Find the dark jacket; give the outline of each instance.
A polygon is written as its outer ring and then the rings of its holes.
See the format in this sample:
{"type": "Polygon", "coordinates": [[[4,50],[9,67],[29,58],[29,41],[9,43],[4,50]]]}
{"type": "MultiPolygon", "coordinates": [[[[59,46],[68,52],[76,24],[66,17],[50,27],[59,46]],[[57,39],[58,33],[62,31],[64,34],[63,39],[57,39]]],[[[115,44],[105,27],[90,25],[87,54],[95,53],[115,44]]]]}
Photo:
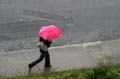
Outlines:
{"type": "Polygon", "coordinates": [[[46,40],[41,37],[40,36],[39,41],[40,43],[41,41],[49,48],[51,45],[52,41],[50,41],[46,40]]]}

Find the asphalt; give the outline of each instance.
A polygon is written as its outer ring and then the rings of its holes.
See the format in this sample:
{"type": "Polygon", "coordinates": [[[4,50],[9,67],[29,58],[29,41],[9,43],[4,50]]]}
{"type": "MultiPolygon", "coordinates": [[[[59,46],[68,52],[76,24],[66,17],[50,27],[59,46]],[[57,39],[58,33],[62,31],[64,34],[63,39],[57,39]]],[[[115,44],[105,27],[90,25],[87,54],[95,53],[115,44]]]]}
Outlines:
{"type": "Polygon", "coordinates": [[[28,0],[30,1],[24,0],[13,0],[9,1],[5,0],[1,0],[0,3],[0,49],[0,53],[4,51],[7,52],[20,50],[25,49],[30,49],[36,48],[35,45],[37,40],[37,36],[36,35],[40,27],[46,25],[50,24],[54,24],[62,29],[63,31],[61,36],[60,39],[55,42],[54,41],[54,46],[58,46],[76,44],[87,42],[103,41],[119,39],[120,37],[120,24],[119,19],[120,21],[120,14],[119,16],[120,11],[119,9],[120,5],[120,1],[118,0],[70,0],[28,0]]]}

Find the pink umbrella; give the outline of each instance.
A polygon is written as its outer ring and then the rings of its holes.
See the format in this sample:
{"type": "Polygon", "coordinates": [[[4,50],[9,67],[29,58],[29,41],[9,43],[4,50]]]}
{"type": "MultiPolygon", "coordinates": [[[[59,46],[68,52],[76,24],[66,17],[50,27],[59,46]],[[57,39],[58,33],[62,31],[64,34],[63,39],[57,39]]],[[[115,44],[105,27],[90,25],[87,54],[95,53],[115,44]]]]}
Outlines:
{"type": "Polygon", "coordinates": [[[43,39],[48,40],[57,39],[60,35],[62,31],[62,30],[54,25],[47,25],[49,26],[44,26],[39,30],[38,35],[40,37],[45,38],[43,39]]]}

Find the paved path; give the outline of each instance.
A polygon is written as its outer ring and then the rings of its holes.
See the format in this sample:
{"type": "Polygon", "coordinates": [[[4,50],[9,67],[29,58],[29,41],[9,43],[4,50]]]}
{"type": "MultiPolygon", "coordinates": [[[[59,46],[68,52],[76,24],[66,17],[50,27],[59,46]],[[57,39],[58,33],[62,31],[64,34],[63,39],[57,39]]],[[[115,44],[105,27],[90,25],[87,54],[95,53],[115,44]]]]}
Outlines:
{"type": "MultiPolygon", "coordinates": [[[[56,71],[59,71],[71,69],[75,69],[85,67],[91,67],[95,66],[99,61],[100,63],[100,59],[104,62],[102,63],[112,62],[109,60],[105,58],[107,57],[111,57],[113,63],[120,63],[119,61],[120,55],[119,50],[120,52],[120,40],[110,40],[112,41],[107,41],[88,43],[66,46],[57,47],[53,47],[49,49],[50,53],[52,67],[56,69],[56,71]]],[[[0,77],[8,77],[22,75],[28,75],[28,67],[27,65],[38,58],[40,55],[39,51],[38,49],[34,49],[32,50],[24,50],[11,52],[4,54],[6,53],[1,53],[0,56],[0,77]]],[[[43,72],[44,70],[44,61],[43,61],[37,65],[32,69],[32,73],[36,73],[43,72]]]]}
{"type": "MultiPolygon", "coordinates": [[[[52,48],[50,49],[51,63],[56,70],[56,71],[60,71],[64,70],[73,69],[84,67],[91,66],[95,65],[95,62],[94,61],[86,51],[84,48],[75,46],[69,46],[65,47],[60,47],[52,48]]],[[[16,52],[12,52],[8,54],[1,54],[0,57],[0,76],[6,76],[4,77],[10,76],[23,75],[27,75],[28,73],[28,66],[27,68],[28,63],[29,63],[35,60],[39,57],[39,50],[37,49],[33,49],[35,50],[25,50],[16,52]]],[[[44,72],[43,71],[43,69],[44,61],[43,61],[37,65],[32,69],[32,73],[44,72]]]]}

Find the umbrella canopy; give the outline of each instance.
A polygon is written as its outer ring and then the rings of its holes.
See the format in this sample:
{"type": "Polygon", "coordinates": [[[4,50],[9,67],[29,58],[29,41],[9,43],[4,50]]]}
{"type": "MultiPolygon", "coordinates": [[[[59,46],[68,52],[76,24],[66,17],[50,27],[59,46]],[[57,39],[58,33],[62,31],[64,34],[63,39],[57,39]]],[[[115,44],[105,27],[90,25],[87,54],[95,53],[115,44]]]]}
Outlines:
{"type": "Polygon", "coordinates": [[[62,30],[54,25],[47,25],[49,26],[44,26],[39,30],[38,35],[40,37],[44,38],[46,40],[50,40],[57,39],[60,35],[62,31],[62,30]]]}

